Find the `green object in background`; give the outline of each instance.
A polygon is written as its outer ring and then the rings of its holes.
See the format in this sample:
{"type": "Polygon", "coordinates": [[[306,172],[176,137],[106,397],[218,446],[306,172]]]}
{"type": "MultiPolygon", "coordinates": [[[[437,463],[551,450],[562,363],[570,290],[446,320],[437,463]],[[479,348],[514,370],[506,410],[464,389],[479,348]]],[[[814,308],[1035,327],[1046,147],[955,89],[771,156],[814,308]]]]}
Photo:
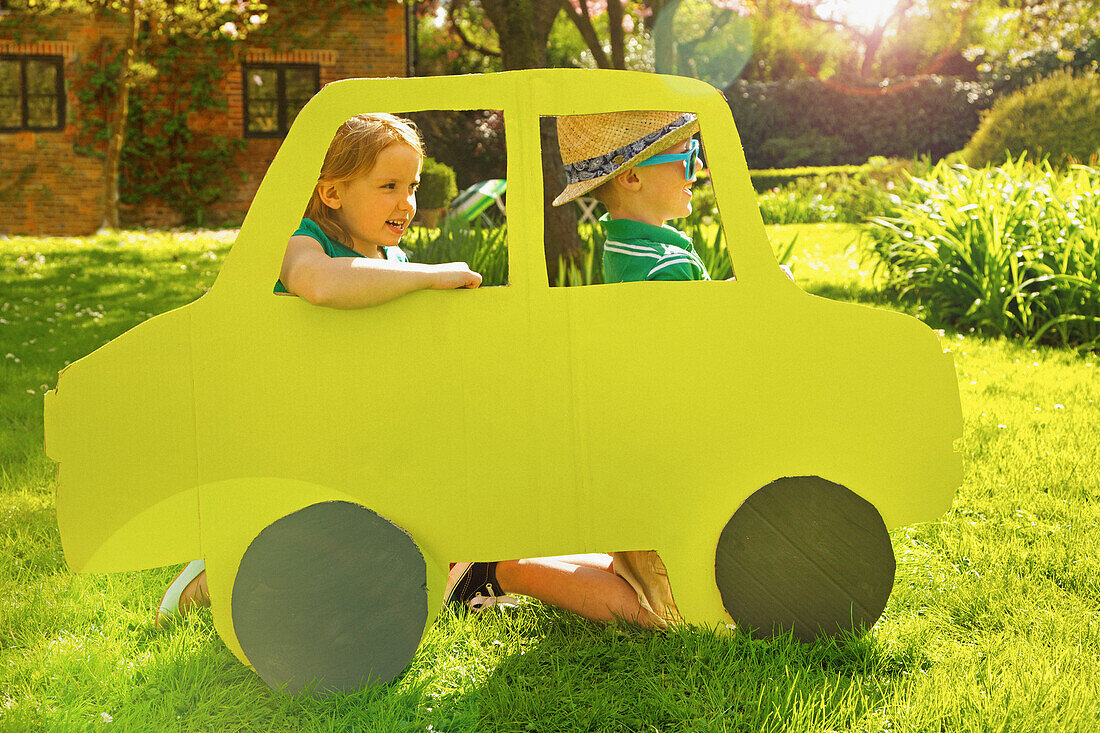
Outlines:
{"type": "Polygon", "coordinates": [[[419,188],[417,193],[418,207],[423,210],[440,209],[446,207],[448,203],[457,193],[457,188],[454,171],[450,167],[427,156],[423,163],[419,188]]]}
{"type": "Polygon", "coordinates": [[[463,223],[469,225],[480,219],[486,226],[494,225],[493,217],[490,213],[495,205],[501,216],[506,212],[503,198],[507,189],[507,181],[503,179],[491,179],[476,184],[466,189],[451,201],[447,221],[463,223]]]}

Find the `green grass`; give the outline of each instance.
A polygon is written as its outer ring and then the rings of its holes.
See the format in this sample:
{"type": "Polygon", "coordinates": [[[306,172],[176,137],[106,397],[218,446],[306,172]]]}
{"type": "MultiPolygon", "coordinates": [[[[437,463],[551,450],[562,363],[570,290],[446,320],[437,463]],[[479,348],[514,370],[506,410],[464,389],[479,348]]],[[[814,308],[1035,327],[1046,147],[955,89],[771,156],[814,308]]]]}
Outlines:
{"type": "MultiPolygon", "coordinates": [[[[152,609],[175,569],[88,576],[69,574],[62,557],[54,517],[55,466],[42,453],[42,392],[56,381],[56,371],[150,315],[190,301],[211,284],[233,234],[131,234],[76,239],[0,238],[0,731],[56,730],[711,731],[1096,731],[1100,722],[1100,470],[1100,378],[1094,358],[1069,351],[947,331],[942,340],[957,362],[965,425],[961,448],[966,472],[952,511],[939,521],[894,531],[898,570],[894,591],[882,620],[863,638],[803,645],[786,640],[762,641],[695,628],[660,634],[592,624],[533,602],[473,619],[444,616],[429,631],[407,673],[392,685],[347,696],[289,698],[273,692],[226,650],[205,611],[165,634],[152,630],[152,609]]],[[[770,228],[775,245],[799,235],[791,263],[799,285],[819,295],[896,308],[859,260],[860,230],[855,226],[808,225],[770,228]]]]}

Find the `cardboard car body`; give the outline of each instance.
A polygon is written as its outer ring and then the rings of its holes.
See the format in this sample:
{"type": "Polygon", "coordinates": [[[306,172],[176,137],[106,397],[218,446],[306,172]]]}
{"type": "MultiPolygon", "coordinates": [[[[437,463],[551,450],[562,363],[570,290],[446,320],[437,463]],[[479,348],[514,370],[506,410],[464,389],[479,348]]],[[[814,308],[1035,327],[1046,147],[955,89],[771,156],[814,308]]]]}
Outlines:
{"type": "Polygon", "coordinates": [[[948,509],[962,472],[952,441],[961,436],[961,413],[953,362],[929,327],[902,314],[810,296],[783,275],[768,244],[729,107],[714,88],[692,79],[613,71],[541,70],[466,77],[350,80],[329,84],[301,111],[262,184],[213,288],[195,302],[151,318],[65,369],[46,398],[46,451],[60,465],[57,512],[66,559],[76,572],[135,571],[205,557],[216,627],[230,649],[245,662],[231,607],[240,560],[263,529],[303,508],[334,500],[365,507],[407,532],[424,558],[425,625],[438,613],[449,562],[642,549],[657,549],[668,570],[678,607],[686,621],[720,626],[731,621],[715,583],[715,546],[731,515],[757,490],[784,476],[818,476],[841,485],[874,506],[887,529],[935,518],[948,509]],[[372,308],[341,312],[272,293],[288,237],[298,225],[332,134],[343,120],[362,111],[410,112],[424,109],[499,109],[505,113],[509,191],[507,286],[455,291],[421,291],[372,308]],[[737,277],[734,282],[649,282],[551,288],[544,261],[540,117],[638,108],[696,113],[737,277]]]}

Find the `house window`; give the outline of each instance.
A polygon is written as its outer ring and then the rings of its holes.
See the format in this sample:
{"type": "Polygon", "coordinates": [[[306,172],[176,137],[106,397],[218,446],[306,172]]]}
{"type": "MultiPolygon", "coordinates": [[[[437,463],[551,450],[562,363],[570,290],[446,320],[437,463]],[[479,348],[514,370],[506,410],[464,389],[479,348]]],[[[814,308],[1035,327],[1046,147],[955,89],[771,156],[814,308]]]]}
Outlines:
{"type": "Polygon", "coordinates": [[[297,114],[319,89],[319,64],[248,64],[243,67],[244,81],[244,104],[245,136],[250,137],[280,137],[285,136],[297,114]]]}
{"type": "Polygon", "coordinates": [[[0,131],[43,130],[63,130],[65,119],[65,101],[62,56],[32,56],[0,55],[0,131]]]}

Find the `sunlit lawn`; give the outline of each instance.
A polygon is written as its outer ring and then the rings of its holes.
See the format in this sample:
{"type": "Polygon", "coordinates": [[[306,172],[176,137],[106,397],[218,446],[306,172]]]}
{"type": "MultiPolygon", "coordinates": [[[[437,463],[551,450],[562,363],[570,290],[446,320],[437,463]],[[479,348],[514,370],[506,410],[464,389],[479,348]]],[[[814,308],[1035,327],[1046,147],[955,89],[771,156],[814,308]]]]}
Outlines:
{"type": "MultiPolygon", "coordinates": [[[[1100,381],[1095,358],[948,332],[942,339],[956,359],[965,420],[965,477],[952,511],[940,521],[895,531],[898,572],[894,591],[880,624],[860,640],[839,645],[754,641],[695,628],[662,635],[590,624],[534,603],[472,619],[442,618],[428,633],[408,672],[393,685],[348,696],[288,698],[272,692],[225,649],[205,611],[166,634],[152,629],[152,610],[174,569],[96,576],[72,576],[63,563],[54,517],[55,465],[42,454],[42,394],[55,383],[57,371],[147,317],[196,298],[211,283],[232,240],[233,232],[175,235],[136,233],[76,239],[0,238],[0,730],[278,730],[711,731],[806,730],[909,731],[1096,731],[1100,725],[1100,450],[1100,381]]],[[[858,227],[806,225],[770,228],[777,241],[800,234],[792,268],[801,287],[824,296],[895,308],[857,259],[858,227]]]]}

